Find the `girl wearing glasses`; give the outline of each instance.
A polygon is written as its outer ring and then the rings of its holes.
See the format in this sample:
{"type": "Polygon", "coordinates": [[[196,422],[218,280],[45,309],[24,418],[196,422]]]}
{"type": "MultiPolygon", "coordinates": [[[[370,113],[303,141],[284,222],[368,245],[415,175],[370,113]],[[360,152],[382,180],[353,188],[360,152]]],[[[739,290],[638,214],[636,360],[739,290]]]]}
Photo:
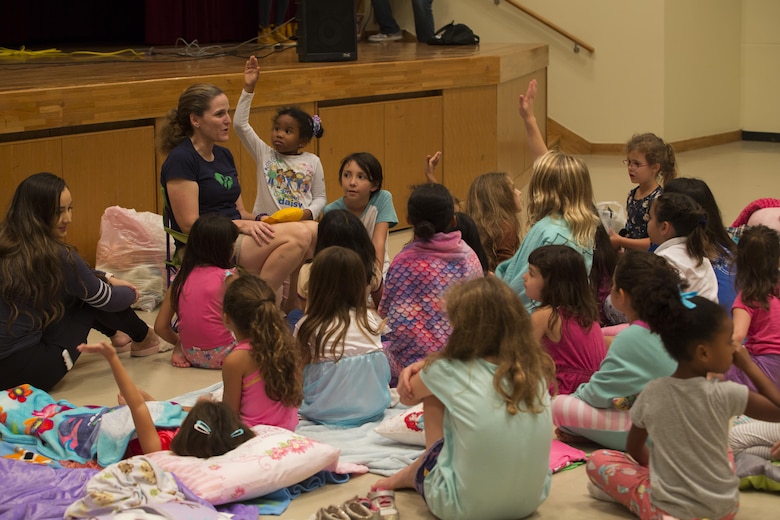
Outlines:
{"type": "Polygon", "coordinates": [[[676,160],[673,148],[653,133],[634,134],[626,145],[627,159],[622,162],[627,166],[630,180],[638,186],[629,192],[626,204],[627,221],[624,229],[617,235],[611,233],[610,240],[615,248],[649,250],[651,242],[647,230],[647,224],[650,219],[649,209],[653,200],[663,192],[662,185],[676,177],[676,160]]]}

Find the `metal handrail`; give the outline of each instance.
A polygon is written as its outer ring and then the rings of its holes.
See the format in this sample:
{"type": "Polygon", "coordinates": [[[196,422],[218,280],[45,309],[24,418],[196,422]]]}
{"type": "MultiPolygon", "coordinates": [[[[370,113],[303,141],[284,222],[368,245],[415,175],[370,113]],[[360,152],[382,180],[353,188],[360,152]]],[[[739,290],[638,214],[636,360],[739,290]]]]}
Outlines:
{"type": "MultiPolygon", "coordinates": [[[[521,4],[516,0],[504,0],[508,3],[532,17],[570,40],[574,43],[574,52],[579,54],[580,48],[584,48],[591,53],[595,53],[595,48],[545,18],[521,4]]],[[[500,4],[500,0],[493,0],[496,5],[500,4]]]]}

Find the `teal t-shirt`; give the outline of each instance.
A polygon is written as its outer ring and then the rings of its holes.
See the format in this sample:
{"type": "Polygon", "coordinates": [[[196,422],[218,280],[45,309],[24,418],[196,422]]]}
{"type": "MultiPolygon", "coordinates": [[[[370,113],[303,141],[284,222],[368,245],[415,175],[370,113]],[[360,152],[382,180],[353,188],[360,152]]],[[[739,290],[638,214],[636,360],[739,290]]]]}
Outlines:
{"type": "Polygon", "coordinates": [[[425,478],[424,488],[426,503],[433,514],[439,518],[454,519],[498,519],[521,518],[533,513],[548,495],[551,477],[549,462],[552,433],[552,422],[549,397],[545,386],[539,390],[543,397],[544,411],[538,414],[519,412],[513,416],[509,414],[503,401],[493,388],[493,376],[498,366],[481,359],[467,362],[440,359],[421,371],[420,376],[423,382],[445,406],[443,422],[444,443],[436,465],[425,478]]]}

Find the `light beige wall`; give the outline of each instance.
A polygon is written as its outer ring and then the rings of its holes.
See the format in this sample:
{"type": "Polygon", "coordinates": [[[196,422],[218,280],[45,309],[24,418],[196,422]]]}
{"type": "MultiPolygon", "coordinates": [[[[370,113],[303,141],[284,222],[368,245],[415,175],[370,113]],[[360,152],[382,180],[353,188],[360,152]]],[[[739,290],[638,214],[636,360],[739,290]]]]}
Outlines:
{"type": "Polygon", "coordinates": [[[666,0],[664,8],[664,125],[663,136],[668,142],[728,132],[741,128],[739,95],[740,89],[740,64],[741,28],[740,19],[741,13],[740,0],[666,0]]]}
{"type": "Polygon", "coordinates": [[[780,3],[776,0],[742,0],[742,38],[741,101],[742,129],[750,131],[779,133],[780,129],[780,33],[777,26],[780,21],[780,3]]]}
{"type": "MultiPolygon", "coordinates": [[[[579,0],[520,0],[522,4],[594,46],[597,50],[592,56],[585,50],[575,55],[572,43],[504,1],[497,5],[491,0],[435,0],[433,6],[437,28],[451,20],[466,23],[486,42],[544,42],[550,46],[548,115],[592,143],[622,143],[636,131],[653,131],[668,140],[690,139],[741,129],[780,132],[780,104],[776,100],[780,81],[780,36],[775,29],[780,16],[780,3],[776,0],[647,0],[640,2],[621,0],[586,2],[579,0]]],[[[391,0],[400,25],[411,33],[415,30],[409,0],[391,0]]]]}

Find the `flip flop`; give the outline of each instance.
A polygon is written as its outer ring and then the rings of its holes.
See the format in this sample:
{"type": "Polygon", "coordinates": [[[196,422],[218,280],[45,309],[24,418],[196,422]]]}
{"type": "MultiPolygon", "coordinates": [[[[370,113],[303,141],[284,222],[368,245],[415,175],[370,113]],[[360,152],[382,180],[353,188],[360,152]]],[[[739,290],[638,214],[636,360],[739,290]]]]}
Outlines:
{"type": "Polygon", "coordinates": [[[376,490],[369,493],[367,496],[374,508],[379,509],[380,520],[399,520],[400,516],[396,507],[394,491],[392,490],[376,490]]]}

